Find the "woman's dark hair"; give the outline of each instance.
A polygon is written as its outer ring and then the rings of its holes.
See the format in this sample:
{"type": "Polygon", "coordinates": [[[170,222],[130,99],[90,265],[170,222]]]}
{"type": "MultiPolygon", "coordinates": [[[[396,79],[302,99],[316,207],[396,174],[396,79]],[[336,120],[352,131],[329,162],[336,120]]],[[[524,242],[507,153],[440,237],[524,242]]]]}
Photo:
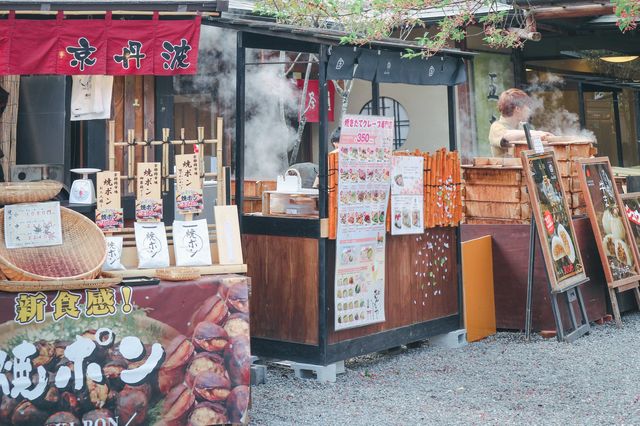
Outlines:
{"type": "Polygon", "coordinates": [[[340,126],[336,128],[331,135],[330,140],[330,141],[332,144],[339,143],[341,131],[341,127],[340,126]]]}

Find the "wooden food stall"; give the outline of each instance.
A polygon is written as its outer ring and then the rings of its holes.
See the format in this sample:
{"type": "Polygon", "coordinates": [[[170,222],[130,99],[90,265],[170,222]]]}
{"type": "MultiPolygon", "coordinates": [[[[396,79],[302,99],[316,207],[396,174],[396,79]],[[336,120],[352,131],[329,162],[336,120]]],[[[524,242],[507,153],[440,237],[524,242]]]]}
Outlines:
{"type": "MultiPolygon", "coordinates": [[[[522,171],[520,152],[527,149],[526,141],[514,143],[515,158],[475,158],[473,164],[463,166],[465,185],[465,223],[462,227],[462,239],[466,241],[490,234],[493,240],[494,285],[497,328],[524,330],[528,264],[531,209],[522,171]]],[[[575,230],[589,282],[582,286],[589,320],[599,320],[607,315],[607,288],[590,224],[584,210],[585,203],[577,176],[576,160],[590,157],[597,152],[592,141],[569,137],[554,137],[547,145],[554,150],[558,164],[567,202],[572,211],[575,230]]],[[[545,265],[538,244],[535,258],[532,315],[532,326],[534,330],[556,330],[547,283],[545,265]]],[[[568,318],[566,308],[562,304],[561,309],[563,317],[568,318]]]]}
{"type": "MultiPolygon", "coordinates": [[[[97,214],[90,219],[55,201],[63,183],[41,182],[11,182],[0,185],[0,277],[0,375],[3,379],[2,424],[173,424],[248,424],[250,382],[249,277],[232,273],[247,271],[240,257],[230,263],[218,249],[227,236],[235,237],[240,252],[236,206],[224,206],[223,185],[218,185],[218,206],[235,212],[217,221],[218,229],[192,217],[203,209],[202,180],[206,176],[222,182],[222,175],[207,176],[197,149],[187,155],[185,145],[216,145],[219,160],[222,144],[222,120],[217,120],[216,137],[205,138],[204,128],[198,128],[198,138],[170,137],[153,112],[144,118],[144,141],[128,125],[135,117],[107,101],[106,118],[85,118],[103,129],[81,148],[97,153],[104,169],[94,183],[85,178],[84,185],[94,197],[87,197],[82,207],[95,208],[97,214]],[[124,223],[123,194],[134,187],[137,201],[151,193],[157,208],[147,209],[148,202],[136,204],[134,222],[124,223]],[[162,214],[162,196],[175,202],[185,221],[174,221],[166,234],[162,214]],[[203,254],[197,265],[183,262],[197,252],[203,254]],[[114,168],[116,161],[128,164],[124,174],[114,168]],[[117,124],[129,134],[127,138],[115,134],[117,124]],[[190,161],[183,161],[174,146],[179,146],[190,161]],[[161,234],[145,229],[138,233],[139,226],[162,230],[161,234]],[[176,196],[168,189],[176,179],[176,196]],[[161,264],[156,267],[144,264],[144,259],[161,264]],[[178,238],[179,227],[191,227],[178,238]],[[176,171],[169,173],[169,158],[176,171]],[[163,137],[147,136],[154,130],[163,137]],[[150,211],[154,216],[140,215],[141,211],[150,211]],[[118,121],[107,126],[108,117],[118,121]],[[191,228],[199,222],[200,231],[191,228]]],[[[153,73],[152,54],[138,56],[142,66],[128,68],[136,41],[124,29],[134,29],[151,46],[162,26],[164,46],[182,42],[197,46],[202,16],[219,17],[220,1],[205,5],[168,3],[127,4],[126,18],[111,22],[113,2],[49,4],[51,11],[40,11],[40,5],[14,4],[18,8],[35,10],[13,12],[0,26],[8,45],[1,75],[20,69],[24,75],[74,74],[90,79],[95,75],[135,74],[136,82],[153,73]],[[128,52],[121,57],[123,71],[93,70],[89,65],[106,61],[107,41],[128,52]],[[69,47],[26,50],[19,43],[25,38],[35,45],[69,47]],[[64,7],[81,8],[68,14],[64,7]],[[24,62],[25,51],[33,56],[24,62]]],[[[158,62],[156,69],[173,79],[170,65],[158,62]]],[[[195,73],[197,48],[178,60],[194,59],[191,74],[195,73]]],[[[172,108],[163,108],[163,114],[173,115],[172,108]]],[[[46,96],[33,103],[50,101],[46,96]]]]}
{"type": "MultiPolygon", "coordinates": [[[[329,182],[333,167],[328,162],[328,147],[327,92],[320,89],[319,170],[318,214],[314,217],[268,214],[263,197],[262,212],[242,214],[241,221],[244,253],[252,281],[251,306],[252,353],[260,357],[282,359],[324,366],[352,357],[406,344],[462,328],[459,227],[434,225],[419,235],[386,236],[384,300],[385,321],[374,324],[336,331],[336,268],[336,241],[329,238],[331,232],[329,200],[334,189],[329,182]],[[439,275],[430,277],[438,264],[439,275]]],[[[340,34],[320,32],[314,33],[277,25],[255,23],[238,33],[236,169],[235,201],[247,209],[244,179],[245,113],[245,49],[287,50],[297,52],[315,53],[319,58],[319,84],[322,89],[330,79],[341,79],[334,74],[341,69],[353,78],[354,57],[390,57],[406,66],[424,67],[424,61],[400,59],[398,52],[411,45],[393,41],[374,42],[372,47],[381,51],[349,47],[338,47],[340,34]]],[[[455,111],[455,85],[466,79],[464,59],[473,56],[469,53],[446,49],[434,59],[443,73],[433,84],[448,85],[449,139],[447,149],[456,150],[455,111]]],[[[361,60],[356,78],[372,80],[373,115],[377,114],[379,90],[374,64],[361,60]]],[[[236,29],[243,21],[235,18],[227,24],[236,29]]]]}

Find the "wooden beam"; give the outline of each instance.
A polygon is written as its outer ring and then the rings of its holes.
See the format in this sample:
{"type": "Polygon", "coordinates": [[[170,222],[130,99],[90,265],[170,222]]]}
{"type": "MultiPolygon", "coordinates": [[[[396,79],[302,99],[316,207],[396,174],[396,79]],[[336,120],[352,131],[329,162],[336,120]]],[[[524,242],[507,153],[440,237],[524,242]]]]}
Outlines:
{"type": "Polygon", "coordinates": [[[578,18],[613,14],[613,5],[607,4],[588,4],[586,5],[574,5],[551,7],[531,8],[531,12],[536,20],[548,20],[578,18]]]}

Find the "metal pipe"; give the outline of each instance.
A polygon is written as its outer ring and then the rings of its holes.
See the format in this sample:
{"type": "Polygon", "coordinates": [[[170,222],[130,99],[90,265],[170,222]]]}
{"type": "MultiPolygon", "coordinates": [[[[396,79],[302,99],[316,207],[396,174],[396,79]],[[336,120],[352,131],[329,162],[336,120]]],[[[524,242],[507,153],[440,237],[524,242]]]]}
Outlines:
{"type": "Polygon", "coordinates": [[[579,118],[581,130],[586,128],[586,113],[585,109],[584,90],[584,83],[580,81],[578,83],[578,94],[579,114],[579,118]]]}
{"type": "Polygon", "coordinates": [[[620,118],[619,101],[619,94],[616,90],[612,92],[613,98],[613,103],[614,121],[616,136],[617,158],[619,167],[624,167],[624,156],[622,139],[620,118]]]}
{"type": "MultiPolygon", "coordinates": [[[[243,214],[243,205],[244,161],[245,139],[245,50],[243,41],[244,33],[240,30],[237,34],[236,83],[236,163],[235,171],[236,185],[235,192],[239,215],[242,220],[243,214]]],[[[242,231],[243,224],[240,219],[240,230],[242,231]]]]}

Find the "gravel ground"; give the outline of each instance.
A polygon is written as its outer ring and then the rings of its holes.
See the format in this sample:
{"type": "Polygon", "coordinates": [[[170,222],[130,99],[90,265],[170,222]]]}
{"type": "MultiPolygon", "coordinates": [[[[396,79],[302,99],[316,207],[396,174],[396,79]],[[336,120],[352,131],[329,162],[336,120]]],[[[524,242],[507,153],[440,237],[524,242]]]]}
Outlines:
{"type": "Polygon", "coordinates": [[[432,348],[426,343],[419,348],[404,350],[395,355],[377,354],[355,358],[346,362],[347,373],[339,376],[336,383],[320,384],[313,380],[297,379],[291,370],[269,365],[266,384],[252,387],[253,405],[250,412],[252,425],[335,425],[516,424],[548,425],[563,424],[640,424],[640,312],[623,316],[624,328],[618,329],[611,323],[601,326],[593,325],[591,333],[570,344],[559,343],[554,339],[543,339],[537,336],[527,343],[522,334],[502,333],[459,349],[432,348]]]}

